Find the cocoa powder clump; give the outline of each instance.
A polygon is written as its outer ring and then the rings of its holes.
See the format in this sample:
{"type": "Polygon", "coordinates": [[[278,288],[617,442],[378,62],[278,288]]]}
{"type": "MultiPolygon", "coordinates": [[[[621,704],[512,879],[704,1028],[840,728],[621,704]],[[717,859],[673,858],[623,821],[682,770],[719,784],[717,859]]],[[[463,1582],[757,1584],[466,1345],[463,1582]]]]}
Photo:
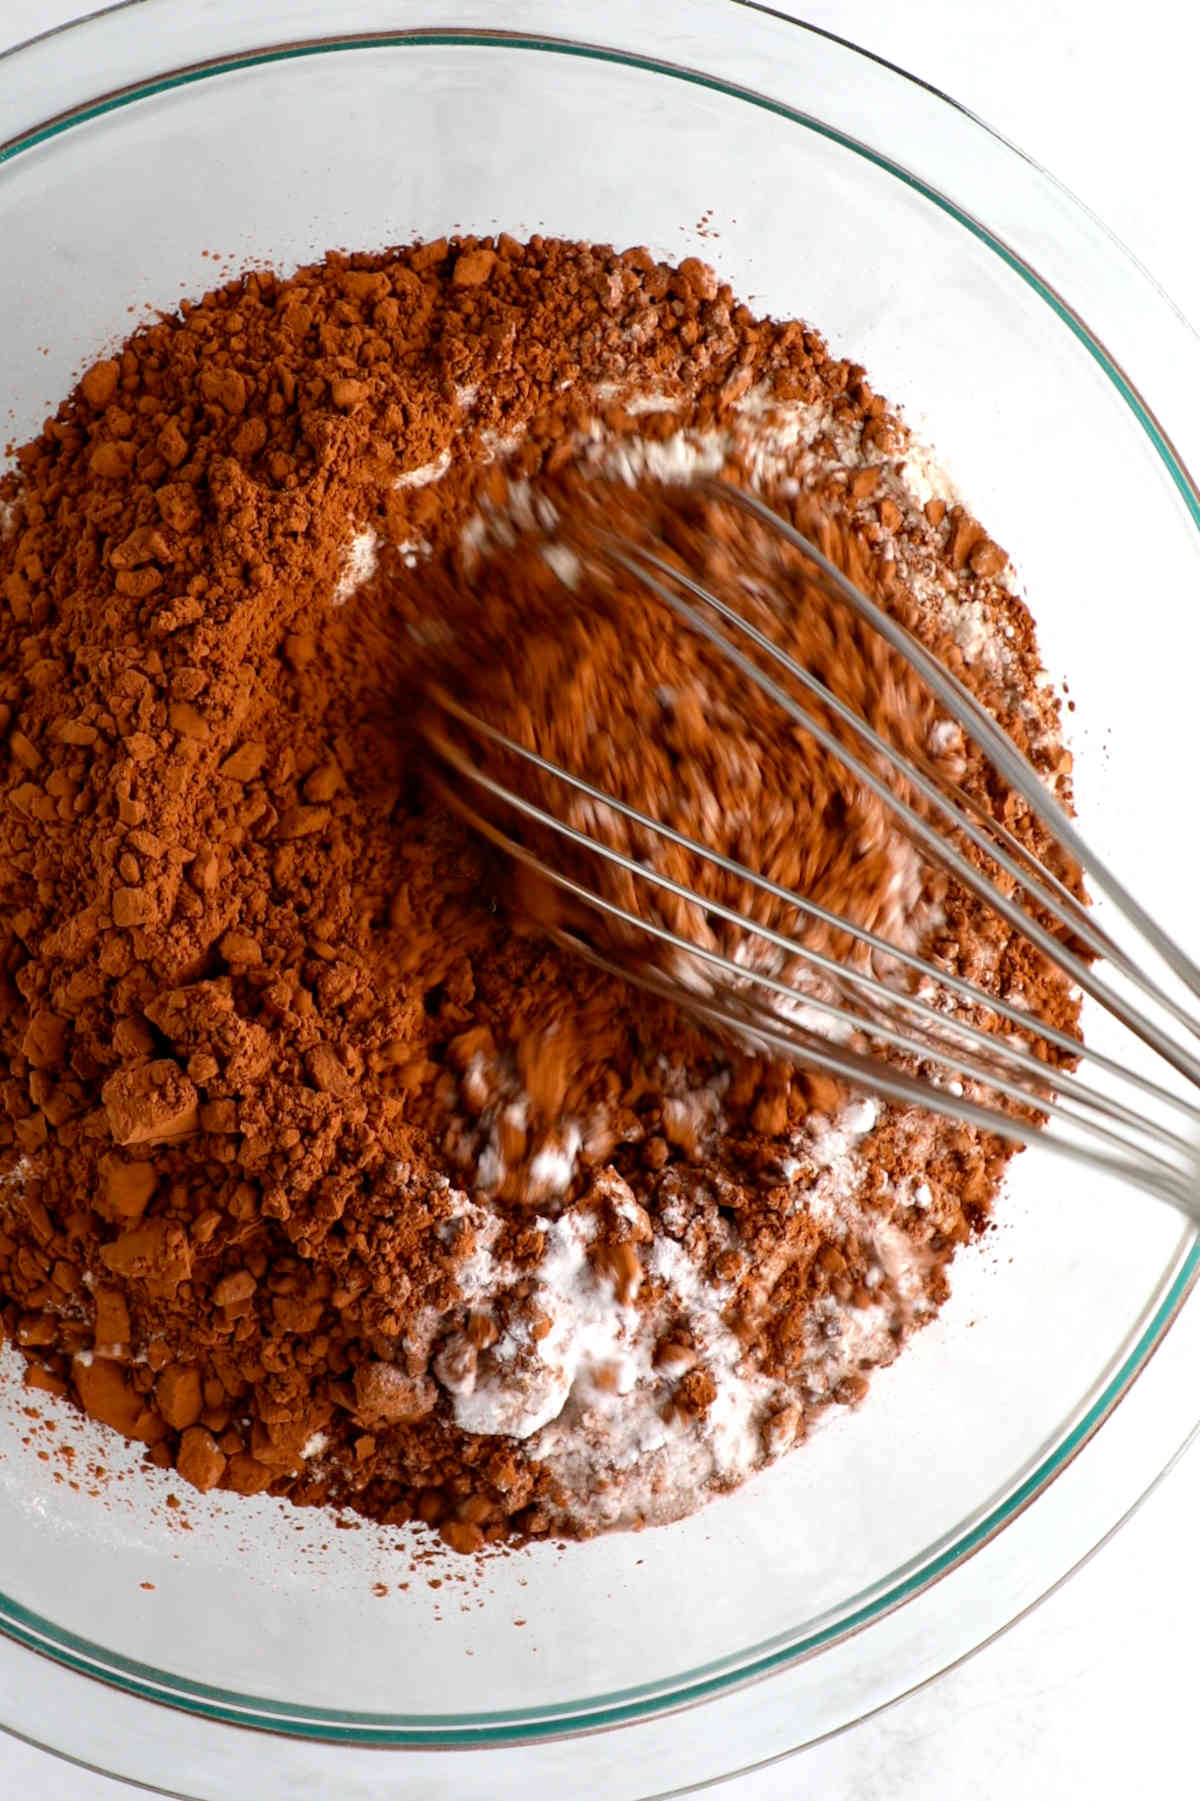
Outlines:
{"type": "MultiPolygon", "coordinates": [[[[573,465],[591,477],[598,446],[722,440],[729,474],[756,480],[749,428],[790,406],[821,423],[790,459],[797,495],[861,554],[985,612],[1007,644],[1003,670],[967,664],[935,599],[913,601],[914,621],[1068,796],[1069,777],[1026,610],[999,581],[1004,556],[960,507],[914,511],[902,478],[907,435],[855,365],[833,358],[810,327],[756,319],[704,264],[661,265],[648,252],[499,236],[325,260],[286,279],[257,270],[146,326],[89,371],[0,483],[0,1297],[4,1330],[30,1361],[30,1379],[134,1440],[196,1487],[352,1506],[391,1523],[421,1520],[462,1551],[503,1537],[667,1517],[745,1473],[707,1465],[596,1516],[568,1448],[531,1423],[539,1383],[584,1446],[620,1380],[601,1366],[570,1386],[545,1269],[558,1232],[582,1247],[579,1281],[658,1346],[646,1399],[684,1448],[699,1443],[730,1343],[762,1382],[764,1460],[796,1441],[826,1405],[857,1399],[859,1370],[833,1354],[836,1308],[873,1308],[884,1361],[942,1298],[952,1249],[985,1221],[1008,1151],[980,1134],[889,1113],[861,1143],[850,1217],[806,1205],[827,1180],[820,1137],[846,1100],[825,1078],[732,1051],[671,1008],[560,952],[513,906],[512,875],[433,794],[419,728],[431,675],[444,670],[485,535],[573,465]],[[919,1306],[898,1294],[878,1252],[882,1227],[902,1231],[920,1261],[919,1306]],[[671,1259],[685,1259],[717,1296],[711,1333],[672,1300],[671,1259]]],[[[1030,993],[1058,1023],[1073,1005],[1002,926],[948,895],[934,946],[951,966],[1030,993]]],[[[1016,810],[1009,829],[1041,851],[1037,824],[1016,810]]],[[[699,748],[686,717],[675,754],[699,748]]]]}

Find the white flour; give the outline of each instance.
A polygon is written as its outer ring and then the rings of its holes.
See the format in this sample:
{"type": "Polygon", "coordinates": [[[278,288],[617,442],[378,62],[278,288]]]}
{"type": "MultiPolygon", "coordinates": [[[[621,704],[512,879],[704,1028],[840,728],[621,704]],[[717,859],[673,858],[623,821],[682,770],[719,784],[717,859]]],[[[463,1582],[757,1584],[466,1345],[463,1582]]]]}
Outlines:
{"type": "Polygon", "coordinates": [[[416,488],[432,484],[446,474],[452,462],[451,451],[447,448],[440,453],[438,457],[427,463],[404,473],[395,479],[393,485],[395,489],[416,488]]]}
{"type": "Polygon", "coordinates": [[[371,527],[354,535],[349,544],[332,598],[334,605],[341,605],[374,575],[377,565],[380,540],[377,532],[371,527]]]}
{"type": "MultiPolygon", "coordinates": [[[[863,1166],[859,1145],[877,1121],[876,1103],[857,1099],[821,1131],[801,1131],[784,1176],[795,1184],[796,1205],[812,1212],[834,1243],[850,1235],[874,1249],[873,1287],[890,1276],[902,1301],[854,1307],[826,1298],[812,1308],[801,1366],[782,1384],[759,1371],[726,1321],[733,1285],[712,1281],[674,1233],[683,1231],[689,1210],[664,1208],[653,1224],[625,1183],[610,1169],[596,1179],[605,1202],[636,1231],[642,1278],[656,1298],[646,1306],[634,1291],[619,1299],[614,1280],[588,1255],[598,1226],[594,1206],[533,1217],[546,1242],[540,1265],[518,1270],[496,1257],[499,1216],[461,1195],[452,1228],[469,1227],[472,1246],[455,1268],[462,1301],[475,1315],[506,1303],[511,1323],[495,1342],[480,1352],[462,1335],[444,1341],[433,1367],[463,1431],[513,1436],[553,1473],[569,1499],[564,1510],[574,1524],[598,1529],[670,1520],[694,1509],[698,1493],[735,1484],[789,1448],[798,1427],[797,1391],[823,1401],[866,1360],[882,1364],[895,1352],[895,1326],[919,1308],[924,1258],[903,1235],[856,1200],[863,1166]],[[703,1367],[716,1389],[710,1404],[698,1417],[671,1406],[672,1386],[691,1367],[703,1367]],[[519,1305],[510,1298],[519,1281],[530,1291],[519,1305]],[[664,1357],[664,1341],[677,1345],[664,1357]]],[[[711,1122],[718,1102],[706,1091],[680,1104],[711,1122]]],[[[758,1273],[766,1289],[780,1272],[766,1266],[758,1273]]],[[[430,1318],[426,1336],[436,1338],[441,1323],[430,1318]]],[[[553,1172],[557,1181],[567,1175],[565,1156],[553,1172]]]]}

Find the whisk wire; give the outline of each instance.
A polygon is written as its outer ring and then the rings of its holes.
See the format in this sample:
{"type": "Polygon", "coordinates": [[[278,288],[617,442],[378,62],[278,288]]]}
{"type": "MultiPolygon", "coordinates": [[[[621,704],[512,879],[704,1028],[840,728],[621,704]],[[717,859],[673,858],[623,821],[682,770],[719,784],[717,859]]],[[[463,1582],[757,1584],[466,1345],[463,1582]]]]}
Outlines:
{"type": "MultiPolygon", "coordinates": [[[[1070,1099],[1165,1146],[1188,1156],[1191,1142],[1120,1102],[1087,1089],[1066,1072],[1055,1072],[1056,1094],[1031,1096],[1027,1088],[957,1049],[933,1044],[887,1026],[877,1016],[868,1024],[871,1038],[921,1060],[947,1063],[958,1076],[984,1083],[994,1091],[1070,1123],[1100,1141],[1144,1158],[1165,1182],[1177,1178],[1174,1167],[1066,1104],[1070,1099]]],[[[867,1024],[860,1015],[824,997],[803,993],[766,971],[757,970],[620,906],[551,866],[452,793],[448,797],[471,825],[511,856],[595,910],[717,970],[741,986],[748,981],[856,1032],[867,1024]]],[[[450,765],[526,817],[684,900],[695,900],[692,891],[668,877],[585,835],[477,770],[444,741],[436,745],[450,765]]],[[[849,968],[713,900],[705,900],[705,910],[844,980],[861,986],[879,1001],[900,1002],[944,1024],[943,1017],[915,997],[903,995],[861,972],[849,968]]],[[[823,1057],[830,1042],[774,1015],[766,1016],[742,995],[740,1011],[720,1015],[793,1055],[819,1047],[823,1057]]],[[[954,1030],[979,1041],[1045,1083],[1051,1073],[1042,1061],[1012,1045],[1002,1045],[969,1022],[954,1022],[954,1030]]],[[[940,1092],[925,1086],[924,1104],[965,1118],[957,1096],[944,1108],[940,1092]]],[[[714,1002],[689,990],[689,1004],[715,1014],[714,1002]]],[[[626,968],[622,973],[647,987],[642,970],[626,968]]],[[[853,1066],[857,1076],[879,1065],[857,1060],[853,1066]]],[[[1143,1079],[1114,1067],[1114,1071],[1139,1085],[1143,1079]]],[[[994,1109],[987,1114],[990,1130],[998,1129],[994,1109]]],[[[573,948],[582,949],[584,941],[569,933],[573,948]]],[[[606,969],[618,967],[594,956],[606,969]]],[[[1160,1099],[1177,1099],[1159,1089],[1160,1099]]]]}
{"type": "MultiPolygon", "coordinates": [[[[1086,963],[972,865],[869,767],[695,608],[677,596],[623,551],[609,550],[615,560],[639,578],[693,628],[707,638],[825,749],[834,755],[902,820],[907,830],[939,865],[946,867],[1047,956],[1064,968],[1081,988],[1192,1082],[1200,1084],[1200,1061],[1132,1007],[1086,963]]],[[[689,578],[649,553],[638,552],[645,562],[663,571],[729,621],[782,666],[876,749],[965,835],[1048,907],[1054,904],[1004,851],[958,814],[941,790],[898,754],[863,721],[732,608],[689,578]]],[[[1200,1037],[1200,1025],[1132,962],[1123,961],[1121,973],[1189,1030],[1200,1037]]],[[[1099,941],[1093,947],[1098,955],[1107,954],[1099,941]]]]}
{"type": "MultiPolygon", "coordinates": [[[[1091,1045],[948,970],[938,969],[922,958],[662,822],[509,737],[441,692],[438,706],[470,730],[596,803],[825,925],[855,938],[870,950],[988,1010],[1057,1049],[1133,1086],[1145,1099],[1178,1109],[1200,1127],[1200,1107],[1091,1045]]],[[[706,897],[703,908],[839,981],[861,987],[876,1003],[900,1005],[996,1053],[1002,1050],[1045,1082],[1049,1068],[1041,1059],[999,1043],[994,1034],[968,1020],[952,1020],[918,996],[891,987],[866,972],[837,961],[798,940],[706,897]]],[[[608,862],[687,901],[697,901],[693,890],[572,826],[491,778],[432,727],[431,740],[443,759],[461,775],[528,818],[608,862]]],[[[616,911],[612,905],[541,860],[472,809],[471,823],[500,847],[585,903],[604,911],[616,911]]],[[[649,924],[635,915],[622,915],[626,922],[650,932],[649,924]]],[[[451,790],[445,796],[461,812],[466,811],[460,795],[451,790]]],[[[754,973],[745,965],[734,965],[743,978],[754,973]]],[[[859,1029],[869,1022],[853,1015],[859,1029]]],[[[1056,1071],[1056,1081],[1066,1079],[1065,1071],[1056,1071]]],[[[782,991],[795,1000],[792,988],[782,991]]]]}
{"type": "MultiPolygon", "coordinates": [[[[1006,783],[1022,796],[1078,865],[1086,868],[1095,886],[1107,895],[1194,996],[1200,999],[1200,969],[1088,844],[1072,820],[1016,746],[963,682],[928,652],[915,635],[866,596],[810,540],[753,494],[714,479],[705,484],[722,498],[775,529],[818,568],[838,595],[924,678],[937,699],[962,723],[964,714],[975,737],[1006,783]]],[[[1186,1016],[1179,1021],[1200,1037],[1200,1022],[1186,1016]]]]}
{"type": "MultiPolygon", "coordinates": [[[[801,1049],[806,1064],[887,1100],[938,1112],[948,1119],[999,1135],[1026,1146],[1040,1146],[1053,1155],[1075,1163],[1082,1161],[1095,1171],[1132,1182],[1177,1208],[1200,1224],[1200,1207],[1193,1179],[1158,1158],[1147,1158],[1134,1147],[1124,1146],[1126,1155],[1116,1157],[1047,1136],[1038,1124],[997,1114],[995,1109],[930,1085],[928,1078],[914,1077],[846,1047],[832,1047],[829,1041],[811,1033],[802,1046],[768,1022],[749,1028],[739,1011],[702,999],[688,1002],[696,1017],[722,1031],[748,1036],[774,1052],[793,1059],[801,1049]]],[[[676,1003],[680,1000],[677,987],[649,970],[635,971],[602,955],[595,947],[563,931],[552,934],[562,946],[597,967],[676,1003]]]]}
{"type": "MultiPolygon", "coordinates": [[[[584,907],[673,952],[669,966],[611,954],[558,921],[549,928],[552,938],[593,964],[684,1007],[703,1022],[897,1103],[919,1107],[1133,1182],[1200,1222],[1200,1104],[1029,1010],[791,890],[556,764],[443,693],[436,697],[442,715],[591,803],[861,946],[867,958],[846,961],[694,889],[513,790],[431,723],[426,732],[449,774],[439,786],[463,817],[501,849],[584,907]],[[553,865],[465,799],[464,783],[547,832],[779,953],[770,969],[626,907],[553,865]],[[1122,1086],[1125,1095],[1108,1093],[1074,1073],[1082,1065],[1122,1086]],[[1004,1032],[947,1009],[956,1000],[1004,1023],[1004,1032]],[[824,979],[820,993],[792,979],[800,966],[824,979]],[[918,992],[881,977],[904,971],[918,992]],[[880,1057],[880,1047],[912,1061],[910,1068],[880,1057]],[[1052,1050],[1069,1061],[1065,1069],[1048,1058],[1052,1050]]],[[[604,536],[600,550],[650,590],[884,803],[928,859],[965,886],[1188,1084],[1200,1088],[1200,1060],[1095,970],[1097,957],[1189,1034],[1200,1037],[1200,1022],[1117,942],[1053,868],[930,761],[909,759],[732,605],[649,548],[604,536]],[[866,757],[878,759],[943,822],[934,825],[866,757]],[[951,838],[957,834],[1015,886],[1011,896],[951,838]],[[777,670],[817,704],[821,717],[769,671],[777,670]],[[828,728],[830,717],[849,729],[865,756],[828,728]]],[[[1194,997],[1200,996],[1200,971],[1096,855],[1027,759],[959,679],[837,569],[816,545],[754,496],[714,480],[704,485],[781,535],[806,558],[825,592],[845,603],[899,653],[1056,841],[1194,997]]]]}

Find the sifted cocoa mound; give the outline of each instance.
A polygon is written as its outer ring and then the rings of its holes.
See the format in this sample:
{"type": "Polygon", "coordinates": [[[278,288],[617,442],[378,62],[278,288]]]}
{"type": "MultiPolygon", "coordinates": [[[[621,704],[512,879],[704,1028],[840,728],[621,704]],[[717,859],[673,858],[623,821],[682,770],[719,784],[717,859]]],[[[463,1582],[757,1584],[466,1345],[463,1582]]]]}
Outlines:
{"type": "MultiPolygon", "coordinates": [[[[747,433],[775,408],[802,408],[813,430],[787,453],[790,480],[923,587],[915,624],[939,643],[958,617],[985,618],[1004,656],[956,664],[1048,775],[1065,766],[1026,611],[998,582],[1004,556],[960,507],[914,507],[902,478],[907,436],[853,365],[834,359],[808,327],[755,319],[703,264],[660,265],[646,252],[499,237],[327,260],[286,280],[256,271],[144,328],[87,374],[0,483],[0,1056],[0,1284],[4,1326],[38,1387],[68,1396],[192,1482],[436,1524],[458,1549],[508,1534],[664,1517],[745,1473],[702,1460],[678,1494],[666,1487],[599,1517],[589,1507],[600,1464],[576,1465],[541,1434],[464,1429],[459,1422],[508,1368],[514,1393],[566,1375],[543,1272],[556,1233],[586,1245],[579,1288],[662,1336],[639,1393],[674,1444],[699,1445],[730,1342],[762,1388],[745,1466],[783,1450],[831,1400],[849,1400],[945,1293],[945,1261],[987,1213],[1007,1152],[979,1135],[888,1113],[860,1140],[842,1212],[814,1204],[831,1179],[822,1148],[844,1097],[817,1077],[731,1053],[674,1013],[515,929],[503,907],[509,876],[430,795],[416,729],[424,686],[449,633],[422,570],[466,579],[475,523],[531,478],[547,479],[611,441],[666,447],[688,433],[722,435],[730,474],[755,477],[747,433]],[[715,1298],[712,1328],[678,1314],[666,1271],[673,1257],[715,1298]],[[879,1328],[865,1341],[840,1327],[857,1309],[879,1328]]],[[[1072,1002],[1006,933],[951,894],[935,934],[938,954],[1071,1020],[1072,1002]]],[[[606,1393],[598,1371],[587,1406],[570,1390],[583,1445],[606,1393]]],[[[1017,808],[1010,828],[1035,845],[1038,828],[1017,808]]]]}

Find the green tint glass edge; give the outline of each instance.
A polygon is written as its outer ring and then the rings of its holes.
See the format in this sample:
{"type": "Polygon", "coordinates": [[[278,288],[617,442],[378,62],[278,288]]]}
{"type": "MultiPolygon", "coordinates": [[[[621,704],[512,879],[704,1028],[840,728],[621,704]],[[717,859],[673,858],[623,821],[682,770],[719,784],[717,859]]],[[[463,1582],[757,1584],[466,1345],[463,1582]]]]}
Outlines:
{"type": "MultiPolygon", "coordinates": [[[[769,1675],[867,1626],[922,1591],[979,1548],[1028,1504],[1073,1457],[1120,1399],[1157,1344],[1200,1272],[1200,1243],[1194,1233],[1182,1266],[1130,1354],[1068,1435],[1035,1471],[964,1535],[921,1567],[839,1620],[767,1653],[745,1655],[733,1670],[705,1665],[665,1687],[634,1687],[588,1703],[570,1702],[528,1712],[412,1717],[296,1707],[178,1679],[77,1637],[0,1594],[0,1630],[28,1648],[133,1695],[222,1723],[364,1747],[437,1748],[526,1742],[625,1724],[702,1701],[731,1688],[769,1675]]],[[[1200,496],[1159,423],[1120,366],[1057,291],[997,235],[939,191],[869,145],[780,101],[697,71],[629,53],[542,37],[429,30],[316,41],[282,48],[247,52],[146,81],[65,114],[0,146],[0,166],[74,128],[132,104],[215,77],[271,64],[348,51],[418,47],[469,47],[566,55],[661,75],[754,105],[849,149],[936,206],[985,245],[1046,302],[1111,381],[1150,440],[1195,523],[1200,528],[1200,496]]],[[[904,78],[937,98],[936,91],[899,69],[904,78]]]]}

